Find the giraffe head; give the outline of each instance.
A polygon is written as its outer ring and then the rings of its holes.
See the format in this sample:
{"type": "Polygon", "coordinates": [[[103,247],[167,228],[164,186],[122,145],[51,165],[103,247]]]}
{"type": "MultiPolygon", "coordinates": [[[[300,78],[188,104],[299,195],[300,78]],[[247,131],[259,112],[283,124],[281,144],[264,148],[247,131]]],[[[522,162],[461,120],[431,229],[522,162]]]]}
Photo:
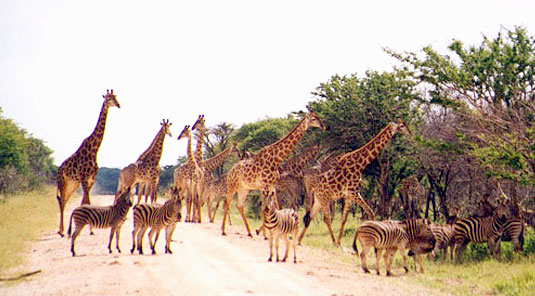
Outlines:
{"type": "Polygon", "coordinates": [[[171,137],[172,137],[172,135],[170,131],[170,127],[172,124],[172,122],[171,124],[167,118],[167,120],[163,119],[162,124],[161,122],[162,128],[164,133],[171,137]]]}
{"type": "Polygon", "coordinates": [[[178,141],[179,140],[183,138],[189,137],[190,133],[190,129],[189,131],[190,126],[188,125],[186,125],[178,137],[178,141]]]}
{"type": "Polygon", "coordinates": [[[111,90],[107,90],[107,94],[102,96],[105,100],[105,103],[107,107],[115,106],[116,107],[120,108],[120,105],[116,98],[116,95],[114,95],[113,90],[113,89],[110,91],[111,90]]]}
{"type": "Polygon", "coordinates": [[[407,124],[400,118],[398,118],[394,124],[394,133],[398,133],[410,136],[411,138],[412,136],[412,134],[407,124]]]}
{"type": "Polygon", "coordinates": [[[204,115],[199,115],[198,119],[197,120],[192,127],[191,130],[195,130],[199,128],[200,127],[204,127],[204,115]]]}
{"type": "Polygon", "coordinates": [[[312,111],[306,116],[308,123],[307,121],[308,127],[317,127],[321,129],[323,131],[325,131],[325,127],[322,121],[318,115],[314,112],[312,111]]]}

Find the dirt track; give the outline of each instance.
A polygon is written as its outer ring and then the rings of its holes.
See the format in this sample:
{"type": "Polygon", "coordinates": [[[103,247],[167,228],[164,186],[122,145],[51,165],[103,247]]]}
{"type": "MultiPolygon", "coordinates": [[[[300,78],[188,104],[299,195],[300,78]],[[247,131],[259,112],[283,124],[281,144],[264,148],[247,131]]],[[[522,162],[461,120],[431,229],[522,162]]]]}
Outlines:
{"type": "MultiPolygon", "coordinates": [[[[248,238],[241,227],[230,227],[227,236],[220,236],[220,222],[199,224],[181,223],[177,226],[171,246],[174,255],[163,254],[165,233],[161,234],[157,246],[157,255],[130,255],[132,222],[130,211],[127,222],[123,225],[120,242],[123,253],[108,254],[107,247],[109,230],[96,230],[93,237],[85,227],[76,242],[77,257],[72,257],[70,251],[70,239],[58,237],[55,229],[44,233],[39,241],[29,246],[27,260],[24,271],[42,270],[37,274],[29,277],[19,284],[11,285],[0,284],[0,295],[185,295],[437,295],[420,287],[410,286],[405,280],[413,274],[389,278],[365,274],[356,265],[360,262],[356,256],[353,264],[343,264],[332,262],[329,252],[301,246],[297,251],[298,263],[267,263],[268,252],[267,242],[261,237],[248,238]]],[[[108,196],[92,196],[92,204],[109,204],[114,197],[108,196]]],[[[78,198],[69,202],[66,217],[79,202],[78,198]]],[[[145,253],[150,253],[147,238],[144,242],[145,253]]],[[[285,249],[282,242],[281,252],[285,249]]]]}

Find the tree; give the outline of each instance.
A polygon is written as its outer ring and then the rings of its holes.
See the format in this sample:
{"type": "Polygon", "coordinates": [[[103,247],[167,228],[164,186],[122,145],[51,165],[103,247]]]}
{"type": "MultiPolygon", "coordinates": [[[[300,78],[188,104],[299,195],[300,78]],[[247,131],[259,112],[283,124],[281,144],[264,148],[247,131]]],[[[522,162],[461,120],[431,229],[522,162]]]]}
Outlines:
{"type": "MultiPolygon", "coordinates": [[[[368,71],[364,77],[360,78],[355,74],[348,76],[334,75],[327,83],[321,83],[314,93],[316,100],[308,103],[308,108],[318,113],[327,127],[327,131],[321,134],[321,142],[335,151],[349,152],[363,146],[387,125],[399,117],[409,124],[415,124],[420,120],[418,110],[415,105],[420,99],[414,83],[405,71],[399,70],[391,73],[368,71]]],[[[401,140],[395,138],[392,144],[383,150],[377,159],[365,169],[363,176],[368,178],[368,184],[374,187],[378,196],[378,213],[385,217],[390,216],[391,198],[399,180],[409,173],[411,160],[404,157],[410,147],[401,140]]],[[[364,191],[373,192],[373,189],[363,188],[364,191]]]]}
{"type": "MultiPolygon", "coordinates": [[[[460,142],[467,146],[464,152],[477,161],[486,174],[497,180],[506,179],[518,184],[535,186],[535,112],[535,39],[527,34],[525,29],[518,27],[513,30],[500,31],[494,39],[484,38],[479,46],[465,46],[461,41],[455,40],[447,47],[454,55],[441,55],[429,46],[423,49],[423,59],[414,53],[401,54],[388,52],[403,62],[404,69],[412,72],[414,77],[428,90],[429,103],[447,108],[454,111],[459,121],[456,132],[460,142]]],[[[514,207],[518,208],[518,186],[511,186],[514,207]]]]}
{"type": "Polygon", "coordinates": [[[46,146],[42,140],[34,138],[25,131],[16,125],[11,119],[7,119],[2,116],[2,110],[0,107],[0,193],[11,194],[17,191],[31,190],[45,182],[51,181],[56,169],[51,158],[52,150],[46,146]]]}

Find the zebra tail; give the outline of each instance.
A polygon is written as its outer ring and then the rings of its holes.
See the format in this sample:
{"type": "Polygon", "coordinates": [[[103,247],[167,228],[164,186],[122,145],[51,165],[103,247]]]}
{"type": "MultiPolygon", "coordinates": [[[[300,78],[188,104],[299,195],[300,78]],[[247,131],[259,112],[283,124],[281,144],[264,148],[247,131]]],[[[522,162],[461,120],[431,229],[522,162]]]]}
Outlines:
{"type": "Polygon", "coordinates": [[[68,237],[71,237],[71,233],[72,225],[73,214],[71,214],[70,219],[68,231],[67,230],[68,237]]]}
{"type": "Polygon", "coordinates": [[[310,212],[311,211],[307,210],[305,215],[303,219],[305,227],[308,227],[311,221],[310,216],[310,212]]]}
{"type": "Polygon", "coordinates": [[[358,256],[358,250],[356,242],[357,238],[358,230],[355,234],[352,246],[353,248],[353,249],[358,256]]]}

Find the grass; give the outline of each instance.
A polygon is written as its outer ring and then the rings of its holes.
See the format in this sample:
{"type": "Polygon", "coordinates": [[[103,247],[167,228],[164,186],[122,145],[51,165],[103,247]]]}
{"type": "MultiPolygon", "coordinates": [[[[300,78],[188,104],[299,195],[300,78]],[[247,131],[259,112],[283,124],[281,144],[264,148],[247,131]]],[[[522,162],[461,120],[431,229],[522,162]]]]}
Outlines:
{"type": "Polygon", "coordinates": [[[51,186],[47,186],[34,192],[5,197],[0,197],[0,274],[4,274],[8,270],[21,266],[23,262],[23,252],[26,244],[38,238],[42,231],[54,229],[57,225],[58,221],[58,207],[55,195],[55,188],[51,186]]]}
{"type": "MultiPolygon", "coordinates": [[[[463,263],[457,264],[439,259],[424,260],[425,275],[415,274],[413,268],[413,259],[409,257],[410,275],[400,277],[405,281],[413,285],[425,287],[433,291],[437,291],[453,295],[501,295],[522,296],[533,295],[535,288],[535,233],[533,229],[529,229],[526,235],[523,254],[514,253],[511,242],[502,242],[502,259],[496,260],[489,258],[486,246],[470,244],[466,250],[463,259],[463,263]]],[[[360,218],[349,215],[341,242],[342,248],[333,247],[330,236],[321,214],[318,214],[312,221],[302,241],[303,245],[328,250],[333,262],[348,263],[357,265],[356,271],[360,272],[360,259],[353,255],[352,244],[355,231],[360,222],[360,218]]],[[[241,233],[245,233],[242,220],[235,207],[235,200],[231,206],[231,213],[233,225],[239,227],[241,233]]],[[[400,254],[397,253],[392,267],[395,274],[402,273],[402,262],[400,254]]],[[[332,227],[336,239],[337,238],[340,225],[341,216],[338,209],[332,227]]],[[[252,231],[261,225],[262,220],[247,217],[252,231]]],[[[375,263],[375,255],[371,251],[368,255],[368,264],[372,267],[375,263]]],[[[304,227],[302,220],[305,214],[304,210],[299,210],[300,230],[304,227]]],[[[215,221],[221,221],[221,210],[219,210],[215,221]]],[[[381,259],[381,271],[384,276],[384,263],[381,259]]],[[[400,278],[395,277],[392,281],[394,285],[400,278]]]]}
{"type": "MultiPolygon", "coordinates": [[[[511,243],[502,243],[503,259],[497,261],[489,258],[485,246],[469,245],[465,252],[462,264],[455,264],[438,260],[424,260],[425,274],[415,276],[411,266],[411,276],[401,278],[409,283],[454,295],[513,295],[517,296],[532,295],[535,290],[535,232],[530,228],[526,235],[525,250],[523,255],[514,253],[511,243]]],[[[50,231],[57,227],[58,211],[55,196],[55,188],[49,186],[35,192],[0,198],[0,275],[22,265],[25,245],[35,240],[45,230],[50,231]]],[[[350,215],[346,224],[342,242],[342,249],[333,246],[328,230],[320,213],[312,221],[303,240],[303,245],[315,248],[328,250],[333,262],[360,264],[358,257],[352,255],[352,241],[360,220],[350,215]]],[[[230,209],[233,225],[239,229],[240,233],[245,233],[243,223],[233,201],[230,209]]],[[[336,239],[339,229],[341,216],[338,211],[331,226],[336,239]]],[[[397,254],[392,267],[395,274],[401,272],[401,255],[397,254]]],[[[261,219],[247,218],[253,233],[262,223],[261,219]]],[[[216,216],[216,223],[220,223],[222,216],[221,204],[216,216]]],[[[304,228],[301,220],[305,213],[299,210],[300,229],[304,228]]],[[[207,222],[206,209],[202,208],[203,222],[207,222]]],[[[375,259],[373,254],[368,254],[369,262],[374,263],[375,259]]],[[[393,278],[393,283],[400,278],[393,278]]],[[[408,265],[412,266],[411,258],[408,265]]]]}

